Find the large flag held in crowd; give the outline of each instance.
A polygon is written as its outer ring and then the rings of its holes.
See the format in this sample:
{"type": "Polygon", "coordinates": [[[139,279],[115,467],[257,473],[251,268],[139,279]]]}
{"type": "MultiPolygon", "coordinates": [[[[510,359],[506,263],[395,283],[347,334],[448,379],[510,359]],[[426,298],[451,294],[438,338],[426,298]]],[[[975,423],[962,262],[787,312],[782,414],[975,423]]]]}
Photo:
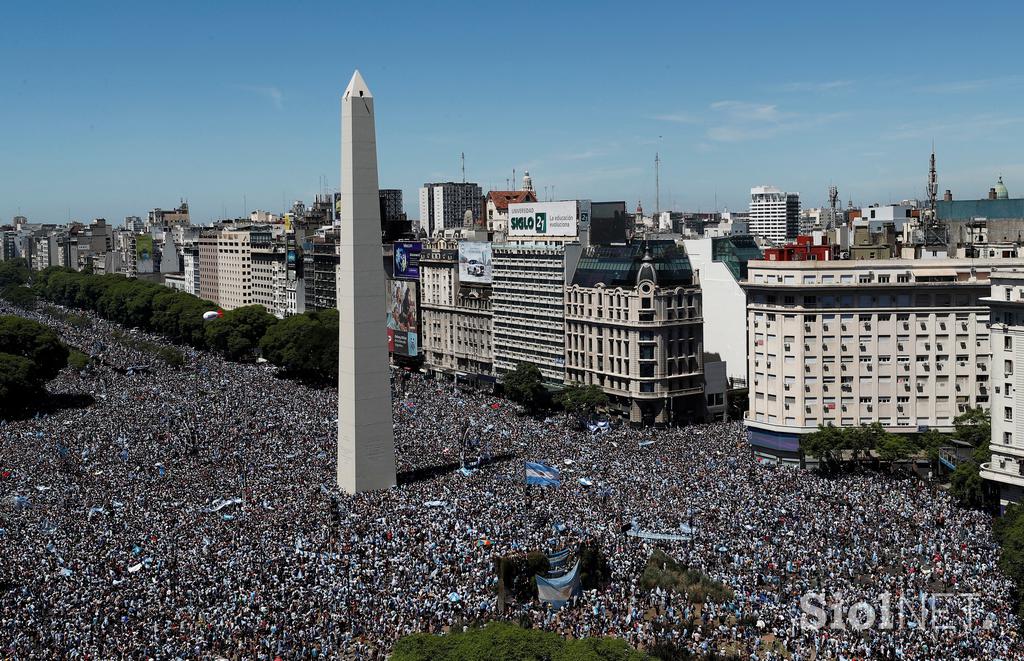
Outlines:
{"type": "Polygon", "coordinates": [[[548,554],[549,566],[552,571],[560,570],[568,559],[570,554],[570,547],[563,548],[564,549],[548,554]]]}
{"type": "Polygon", "coordinates": [[[532,462],[525,462],[526,480],[526,484],[530,485],[553,486],[560,486],[560,474],[558,469],[540,463],[532,462]]]}
{"type": "Polygon", "coordinates": [[[538,592],[538,596],[541,601],[551,604],[554,608],[561,608],[570,599],[581,592],[581,586],[579,570],[579,560],[577,560],[572,569],[564,575],[556,578],[545,578],[539,575],[535,576],[538,592]]]}

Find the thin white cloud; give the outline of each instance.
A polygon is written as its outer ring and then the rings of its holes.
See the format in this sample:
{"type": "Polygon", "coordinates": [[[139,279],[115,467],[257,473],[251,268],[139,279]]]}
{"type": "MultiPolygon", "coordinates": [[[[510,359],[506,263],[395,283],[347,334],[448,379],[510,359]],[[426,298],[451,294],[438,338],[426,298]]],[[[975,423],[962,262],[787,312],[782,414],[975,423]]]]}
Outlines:
{"type": "Polygon", "coordinates": [[[793,82],[782,85],[781,90],[788,92],[826,92],[849,87],[853,84],[853,81],[847,80],[834,80],[822,82],[793,82]]]}
{"type": "Polygon", "coordinates": [[[281,90],[274,86],[265,86],[239,85],[238,89],[253,93],[263,97],[267,99],[279,110],[283,108],[283,94],[281,90]]]}
{"type": "Polygon", "coordinates": [[[739,142],[771,138],[783,133],[802,130],[836,120],[846,114],[841,112],[829,113],[806,113],[782,110],[776,104],[726,100],[713,102],[710,106],[713,118],[707,131],[708,139],[717,142],[739,142]]]}
{"type": "Polygon", "coordinates": [[[941,139],[969,139],[987,136],[1006,128],[1024,124],[1024,115],[996,115],[985,113],[965,117],[919,122],[909,122],[895,126],[880,137],[889,140],[932,139],[937,137],[941,139]]]}
{"type": "Polygon", "coordinates": [[[693,124],[700,123],[701,119],[699,117],[683,112],[679,112],[677,113],[672,113],[657,115],[652,118],[656,120],[675,123],[693,124]]]}
{"type": "Polygon", "coordinates": [[[1024,76],[1005,76],[1007,77],[985,78],[939,82],[922,85],[915,88],[915,92],[943,94],[953,94],[973,92],[998,87],[1018,86],[1024,82],[1024,76]]]}

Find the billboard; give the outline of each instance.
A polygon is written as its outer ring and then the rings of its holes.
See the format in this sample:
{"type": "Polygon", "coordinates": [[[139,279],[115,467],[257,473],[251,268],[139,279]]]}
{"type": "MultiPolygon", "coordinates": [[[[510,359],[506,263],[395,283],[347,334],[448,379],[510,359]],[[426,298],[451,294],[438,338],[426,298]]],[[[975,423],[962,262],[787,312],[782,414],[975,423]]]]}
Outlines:
{"type": "Polygon", "coordinates": [[[135,240],[136,264],[136,273],[153,273],[153,237],[149,234],[137,235],[135,240]]]}
{"type": "Polygon", "coordinates": [[[414,357],[418,355],[418,329],[419,321],[418,314],[417,285],[414,281],[400,280],[387,280],[386,285],[386,320],[389,351],[394,354],[403,356],[414,357]]]}
{"type": "Polygon", "coordinates": [[[460,241],[458,249],[459,263],[459,277],[460,283],[480,283],[491,284],[493,275],[492,256],[492,247],[490,242],[474,242],[460,241]]]}
{"type": "Polygon", "coordinates": [[[395,242],[393,246],[393,273],[395,278],[419,279],[419,264],[422,247],[422,242],[395,242]]]}
{"type": "Polygon", "coordinates": [[[591,225],[590,240],[591,244],[604,245],[618,243],[625,243],[627,239],[627,220],[626,205],[624,201],[615,202],[594,202],[591,207],[591,225]]]}
{"type": "MultiPolygon", "coordinates": [[[[577,200],[571,201],[520,203],[509,204],[509,237],[572,237],[578,235],[579,212],[577,200]]],[[[586,206],[587,219],[589,223],[589,205],[586,206]]]]}

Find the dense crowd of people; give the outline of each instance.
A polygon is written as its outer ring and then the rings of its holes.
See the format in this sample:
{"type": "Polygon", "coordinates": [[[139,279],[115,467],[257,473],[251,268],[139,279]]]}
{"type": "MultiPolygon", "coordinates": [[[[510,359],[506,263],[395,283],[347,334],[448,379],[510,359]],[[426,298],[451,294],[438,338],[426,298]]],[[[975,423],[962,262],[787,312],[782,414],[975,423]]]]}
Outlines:
{"type": "Polygon", "coordinates": [[[385,658],[397,637],[416,632],[434,632],[500,618],[575,636],[612,635],[643,649],[665,641],[697,654],[713,652],[760,659],[1011,659],[1024,657],[1008,581],[996,567],[997,550],[986,515],[957,508],[946,494],[912,479],[871,473],[835,478],[755,461],[738,425],[725,423],[656,430],[615,426],[606,433],[593,433],[567,417],[533,418],[506,401],[402,370],[393,375],[396,462],[402,477],[397,488],[350,497],[335,486],[337,392],[278,379],[267,365],[241,365],[185,348],[186,365],[177,370],[121,341],[111,325],[97,318],[76,324],[47,312],[16,312],[0,302],[0,314],[31,316],[56,328],[65,342],[93,356],[85,371],[65,370],[50,386],[51,392],[92,395],[95,404],[3,423],[0,436],[0,658],[206,658],[253,659],[385,658]],[[537,601],[497,605],[494,555],[561,548],[583,539],[597,544],[610,566],[609,584],[580,594],[559,610],[537,601]],[[677,594],[640,585],[644,567],[655,548],[732,589],[735,598],[726,603],[691,604],[677,594]],[[891,594],[894,626],[801,628],[801,598],[809,592],[826,593],[828,617],[835,602],[880,604],[891,594]],[[559,487],[525,487],[523,460],[544,462],[561,470],[559,487]],[[916,609],[904,621],[901,598],[916,609]]]}

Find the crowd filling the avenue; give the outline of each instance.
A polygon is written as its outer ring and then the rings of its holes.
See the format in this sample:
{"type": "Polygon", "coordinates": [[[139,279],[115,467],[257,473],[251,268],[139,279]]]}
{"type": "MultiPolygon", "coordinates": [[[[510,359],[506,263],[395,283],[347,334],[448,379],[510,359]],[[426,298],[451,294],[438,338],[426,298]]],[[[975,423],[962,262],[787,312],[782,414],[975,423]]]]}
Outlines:
{"type": "MultiPolygon", "coordinates": [[[[573,416],[530,416],[509,401],[402,370],[392,373],[398,487],[348,497],[335,484],[337,392],[277,378],[270,365],[229,363],[210,353],[179,347],[185,364],[174,368],[94,315],[74,325],[51,311],[25,312],[0,303],[0,313],[34,318],[57,330],[63,341],[93,357],[86,369],[65,369],[49,386],[50,392],[92,396],[92,405],[54,410],[0,425],[0,658],[215,658],[244,659],[385,658],[398,638],[416,632],[440,633],[492,620],[505,620],[574,637],[613,635],[643,650],[664,642],[695,654],[724,653],[759,659],[1024,659],[1009,581],[997,567],[998,550],[987,514],[957,507],[946,493],[914,478],[871,472],[834,477],[755,461],[739,424],[723,423],[664,429],[589,429],[573,416]],[[582,542],[597,548],[608,564],[608,581],[575,595],[561,608],[533,599],[500,599],[494,557],[575,548],[582,542]],[[729,588],[729,601],[692,603],[683,595],[641,583],[644,568],[655,550],[729,588]],[[801,627],[807,593],[825,593],[827,616],[834,601],[913,605],[913,615],[861,629],[840,618],[821,627],[801,627]],[[559,469],[560,486],[525,486],[524,461],[559,469]]],[[[133,333],[152,344],[167,344],[157,336],[133,333]]]]}

